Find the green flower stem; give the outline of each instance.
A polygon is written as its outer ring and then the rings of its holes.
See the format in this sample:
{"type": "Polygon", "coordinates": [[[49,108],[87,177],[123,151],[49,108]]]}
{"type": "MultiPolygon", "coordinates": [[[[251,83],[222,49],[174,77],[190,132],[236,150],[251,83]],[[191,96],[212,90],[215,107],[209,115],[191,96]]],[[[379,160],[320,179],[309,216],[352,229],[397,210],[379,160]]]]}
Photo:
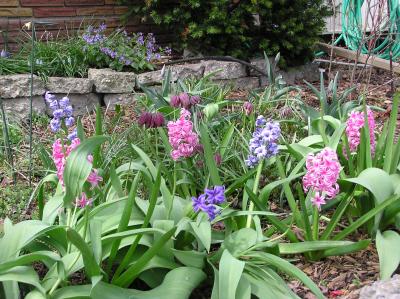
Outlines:
{"type": "Polygon", "coordinates": [[[30,58],[30,100],[29,121],[29,186],[32,186],[33,159],[32,155],[33,151],[33,78],[34,68],[35,46],[35,22],[33,21],[31,22],[32,30],[31,28],[32,42],[32,46],[30,58]]]}
{"type": "Polygon", "coordinates": [[[314,207],[313,212],[313,238],[316,242],[318,240],[319,230],[319,211],[317,207],[314,207]]]}
{"type": "Polygon", "coordinates": [[[175,198],[176,186],[177,177],[176,168],[176,163],[174,160],[173,175],[173,184],[172,195],[171,193],[172,199],[171,206],[168,211],[168,215],[167,219],[170,219],[170,216],[172,212],[174,199],[175,198]]]}
{"type": "MultiPolygon", "coordinates": [[[[302,221],[302,219],[297,205],[293,194],[290,187],[289,183],[288,182],[283,184],[283,189],[289,205],[294,217],[296,224],[301,227],[304,228],[304,224],[302,221]]],[[[276,156],[276,163],[278,168],[278,172],[281,179],[285,179],[287,177],[286,176],[283,164],[279,156],[276,156]]]]}
{"type": "MultiPolygon", "coordinates": [[[[89,211],[87,207],[85,207],[84,216],[85,217],[84,222],[84,228],[83,237],[84,241],[86,239],[86,235],[89,219],[89,211]]],[[[81,255],[80,251],[78,254],[72,262],[66,273],[69,273],[77,262],[81,256],[81,255]]],[[[49,295],[51,295],[57,288],[61,282],[62,280],[59,278],[58,278],[52,287],[49,292],[49,295]]],[[[69,209],[69,218],[70,218],[68,222],[69,222],[75,217],[73,216],[71,218],[71,209],[69,209]]],[[[74,213],[75,216],[76,209],[75,207],[73,215],[74,213]]],[[[70,251],[70,245],[68,251],[69,253],[70,251]]],[[[70,226],[70,224],[67,224],[67,226],[70,226]]]]}
{"type": "MultiPolygon", "coordinates": [[[[254,194],[257,194],[260,179],[262,170],[264,164],[264,160],[262,160],[259,164],[257,170],[256,176],[253,187],[253,190],[252,190],[254,194]]],[[[249,228],[251,225],[252,220],[252,216],[250,213],[247,217],[246,227],[249,228]]],[[[249,210],[247,211],[252,212],[254,209],[254,203],[251,201],[249,205],[249,210]]]]}

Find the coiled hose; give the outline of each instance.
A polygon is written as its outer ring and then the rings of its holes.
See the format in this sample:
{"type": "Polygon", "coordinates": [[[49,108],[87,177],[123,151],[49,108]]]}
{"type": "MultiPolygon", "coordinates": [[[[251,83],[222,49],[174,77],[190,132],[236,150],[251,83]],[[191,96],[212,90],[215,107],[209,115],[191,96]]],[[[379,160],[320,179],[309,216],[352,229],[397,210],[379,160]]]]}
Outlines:
{"type": "Polygon", "coordinates": [[[384,59],[390,59],[390,51],[392,51],[392,59],[397,60],[400,56],[400,0],[387,0],[387,4],[389,9],[387,12],[388,14],[385,23],[380,25],[380,29],[386,33],[386,38],[381,37],[375,47],[370,50],[363,35],[363,20],[362,7],[365,1],[363,0],[343,0],[342,5],[342,32],[338,39],[333,43],[336,45],[342,40],[350,50],[357,51],[360,49],[362,54],[372,54],[384,59]]]}

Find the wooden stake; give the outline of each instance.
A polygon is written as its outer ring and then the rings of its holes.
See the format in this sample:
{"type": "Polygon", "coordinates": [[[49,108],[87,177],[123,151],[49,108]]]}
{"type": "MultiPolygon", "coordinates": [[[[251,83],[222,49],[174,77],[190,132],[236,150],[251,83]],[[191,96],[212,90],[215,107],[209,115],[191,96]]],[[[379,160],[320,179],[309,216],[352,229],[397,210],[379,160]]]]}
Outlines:
{"type": "Polygon", "coordinates": [[[400,74],[400,64],[395,62],[392,63],[392,70],[389,61],[378,57],[373,55],[357,54],[356,52],[341,47],[333,46],[323,43],[318,43],[318,45],[321,49],[327,53],[331,53],[335,56],[337,56],[357,61],[357,62],[364,63],[371,65],[377,68],[382,69],[389,71],[393,71],[395,73],[400,74]]]}

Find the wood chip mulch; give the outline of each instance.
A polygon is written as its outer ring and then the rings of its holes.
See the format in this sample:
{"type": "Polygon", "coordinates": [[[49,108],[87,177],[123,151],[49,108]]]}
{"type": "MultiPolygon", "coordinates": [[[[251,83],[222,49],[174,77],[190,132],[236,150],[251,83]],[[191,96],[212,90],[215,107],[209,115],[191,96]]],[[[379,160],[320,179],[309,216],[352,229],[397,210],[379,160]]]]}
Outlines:
{"type": "MultiPolygon", "coordinates": [[[[363,250],[348,255],[342,256],[329,257],[323,260],[316,262],[308,262],[303,257],[299,257],[299,261],[294,263],[297,267],[307,274],[320,288],[324,293],[327,298],[355,299],[359,297],[360,290],[363,286],[371,284],[378,279],[379,273],[379,260],[374,244],[363,250]]],[[[302,298],[307,299],[312,299],[316,298],[313,294],[298,281],[291,281],[289,285],[296,294],[302,298]]]]}

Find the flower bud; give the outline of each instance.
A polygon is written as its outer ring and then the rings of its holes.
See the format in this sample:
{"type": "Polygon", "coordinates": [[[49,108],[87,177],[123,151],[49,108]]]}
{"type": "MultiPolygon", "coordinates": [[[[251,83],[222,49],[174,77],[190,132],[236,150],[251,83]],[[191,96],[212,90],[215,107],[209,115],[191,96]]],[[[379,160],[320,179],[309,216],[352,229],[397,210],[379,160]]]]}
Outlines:
{"type": "Polygon", "coordinates": [[[171,106],[176,108],[180,107],[180,100],[179,96],[175,95],[173,96],[171,96],[170,103],[171,106]]]}
{"type": "Polygon", "coordinates": [[[155,128],[160,127],[162,127],[164,125],[165,121],[163,114],[159,112],[152,114],[153,124],[155,128]]]}
{"type": "Polygon", "coordinates": [[[243,110],[246,115],[248,116],[252,113],[254,108],[252,103],[247,101],[245,102],[244,102],[243,106],[243,110]]]}

